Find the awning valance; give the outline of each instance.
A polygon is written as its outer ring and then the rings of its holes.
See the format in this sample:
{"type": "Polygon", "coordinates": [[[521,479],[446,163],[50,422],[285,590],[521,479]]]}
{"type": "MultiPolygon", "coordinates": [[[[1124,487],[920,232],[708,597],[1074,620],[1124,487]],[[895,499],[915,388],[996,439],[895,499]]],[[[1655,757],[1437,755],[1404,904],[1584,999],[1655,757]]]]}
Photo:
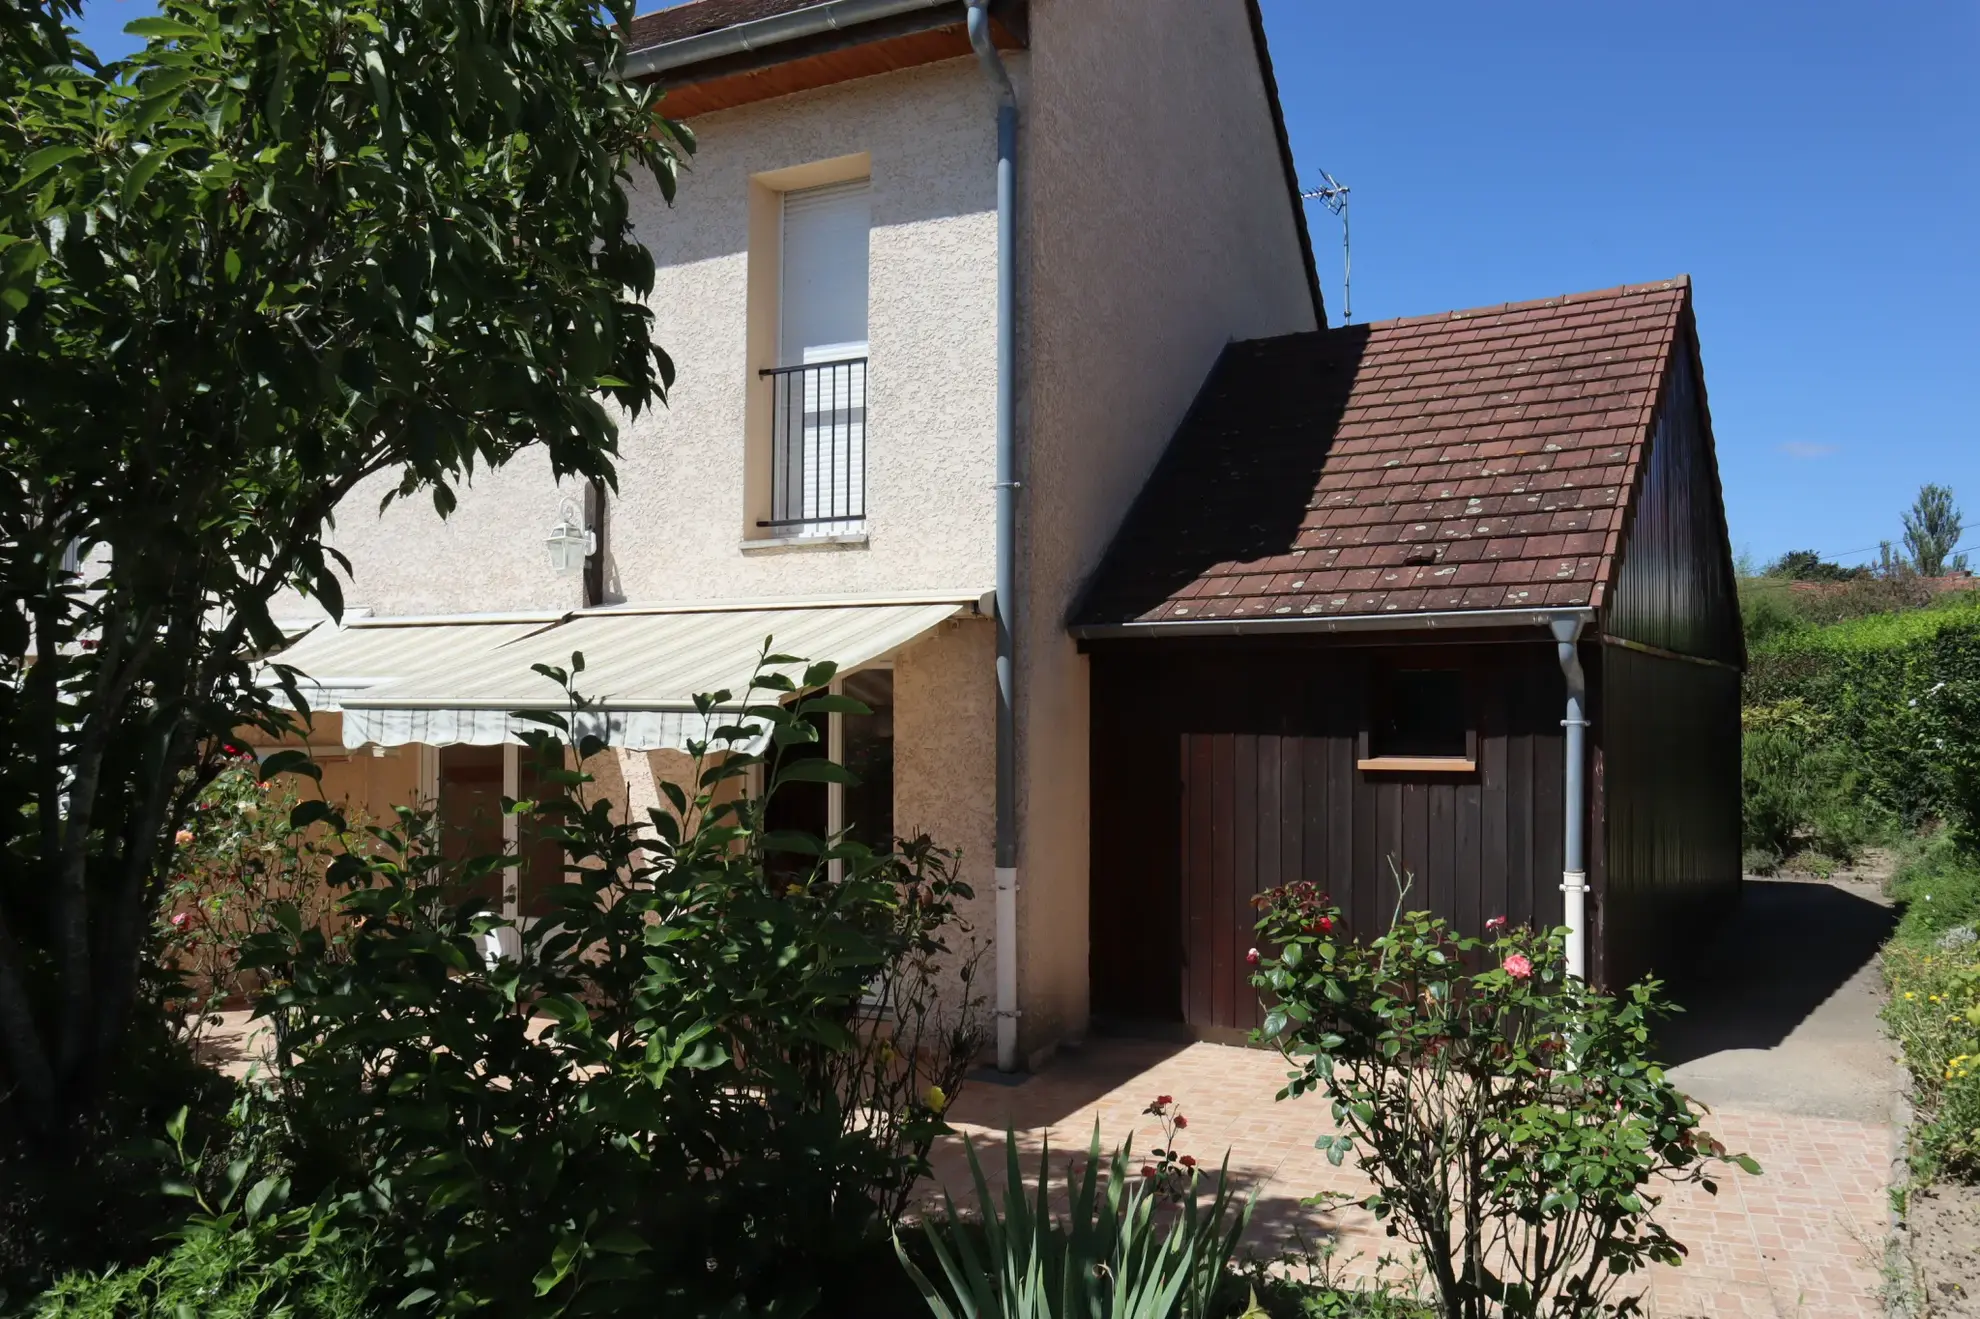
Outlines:
{"type": "Polygon", "coordinates": [[[583,654],[585,666],[575,685],[592,703],[573,731],[628,750],[684,749],[734,719],[765,641],[774,637],[774,650],[808,660],[833,660],[843,671],[880,659],[976,603],[972,597],[947,600],[754,607],[596,610],[574,614],[558,622],[466,624],[444,619],[409,626],[365,619],[321,640],[312,635],[278,658],[312,675],[315,687],[338,698],[346,746],[512,742],[542,725],[513,717],[518,710],[550,709],[567,714],[558,684],[532,670],[537,663],[571,669],[573,652],[583,654]],[[358,658],[370,672],[362,684],[351,677],[315,678],[327,659],[351,668],[358,658]],[[695,712],[694,697],[726,690],[733,695],[710,720],[695,712]]]}

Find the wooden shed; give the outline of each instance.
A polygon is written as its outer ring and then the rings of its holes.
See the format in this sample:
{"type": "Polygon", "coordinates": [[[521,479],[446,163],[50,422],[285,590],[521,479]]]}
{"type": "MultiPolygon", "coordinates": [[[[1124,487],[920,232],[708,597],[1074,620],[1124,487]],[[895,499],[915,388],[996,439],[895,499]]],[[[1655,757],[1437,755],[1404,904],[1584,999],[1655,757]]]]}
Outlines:
{"type": "Polygon", "coordinates": [[[1115,539],[1071,622],[1091,664],[1091,994],[1096,1019],[1180,1023],[1210,1038],[1251,1028],[1259,1018],[1246,964],[1258,891],[1302,877],[1332,893],[1358,934],[1385,927],[1407,877],[1407,906],[1432,909],[1475,934],[1491,916],[1555,925],[1573,909],[1563,890],[1582,887],[1579,938],[1589,979],[1617,986],[1653,967],[1736,898],[1740,881],[1739,617],[1688,279],[1237,344],[1227,348],[1115,539]]]}

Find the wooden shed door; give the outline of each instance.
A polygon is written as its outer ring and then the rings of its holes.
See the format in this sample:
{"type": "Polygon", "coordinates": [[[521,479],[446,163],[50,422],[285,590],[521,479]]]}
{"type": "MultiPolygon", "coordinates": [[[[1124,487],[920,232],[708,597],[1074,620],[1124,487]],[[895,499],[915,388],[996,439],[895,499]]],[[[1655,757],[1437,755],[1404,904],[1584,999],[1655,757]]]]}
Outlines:
{"type": "Polygon", "coordinates": [[[1181,734],[1180,929],[1182,1016],[1191,1027],[1211,1034],[1248,1031],[1259,1025],[1261,1014],[1245,952],[1256,943],[1254,895],[1280,883],[1282,743],[1296,755],[1300,739],[1244,733],[1185,733],[1181,734]]]}

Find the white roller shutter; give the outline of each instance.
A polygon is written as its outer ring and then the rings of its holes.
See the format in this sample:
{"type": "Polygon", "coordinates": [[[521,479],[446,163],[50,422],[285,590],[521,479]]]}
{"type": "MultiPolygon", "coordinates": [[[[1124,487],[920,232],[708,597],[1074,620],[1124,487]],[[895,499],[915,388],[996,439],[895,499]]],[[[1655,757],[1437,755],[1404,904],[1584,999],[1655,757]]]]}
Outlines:
{"type": "Polygon", "coordinates": [[[784,194],[780,361],[784,367],[847,363],[782,378],[777,403],[779,447],[773,459],[781,478],[775,513],[787,533],[808,535],[856,532],[863,527],[865,459],[866,364],[868,325],[869,236],[871,225],[871,181],[861,180],[784,194]]]}
{"type": "Polygon", "coordinates": [[[871,186],[867,179],[784,194],[781,364],[787,366],[866,355],[868,318],[869,234],[871,223],[871,186]]]}

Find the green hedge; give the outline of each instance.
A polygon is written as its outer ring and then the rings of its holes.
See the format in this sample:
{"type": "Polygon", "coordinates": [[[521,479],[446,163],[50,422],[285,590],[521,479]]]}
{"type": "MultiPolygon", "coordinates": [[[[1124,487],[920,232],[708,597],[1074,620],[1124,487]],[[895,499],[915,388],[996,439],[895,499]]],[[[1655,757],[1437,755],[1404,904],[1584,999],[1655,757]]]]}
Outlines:
{"type": "Polygon", "coordinates": [[[1825,738],[1845,749],[1860,775],[1862,787],[1875,804],[1911,823],[1934,817],[1946,820],[1969,839],[1980,838],[1980,599],[1961,599],[1936,608],[1874,616],[1778,636],[1752,649],[1744,699],[1749,709],[1765,709],[1796,701],[1823,717],[1825,738]]]}

